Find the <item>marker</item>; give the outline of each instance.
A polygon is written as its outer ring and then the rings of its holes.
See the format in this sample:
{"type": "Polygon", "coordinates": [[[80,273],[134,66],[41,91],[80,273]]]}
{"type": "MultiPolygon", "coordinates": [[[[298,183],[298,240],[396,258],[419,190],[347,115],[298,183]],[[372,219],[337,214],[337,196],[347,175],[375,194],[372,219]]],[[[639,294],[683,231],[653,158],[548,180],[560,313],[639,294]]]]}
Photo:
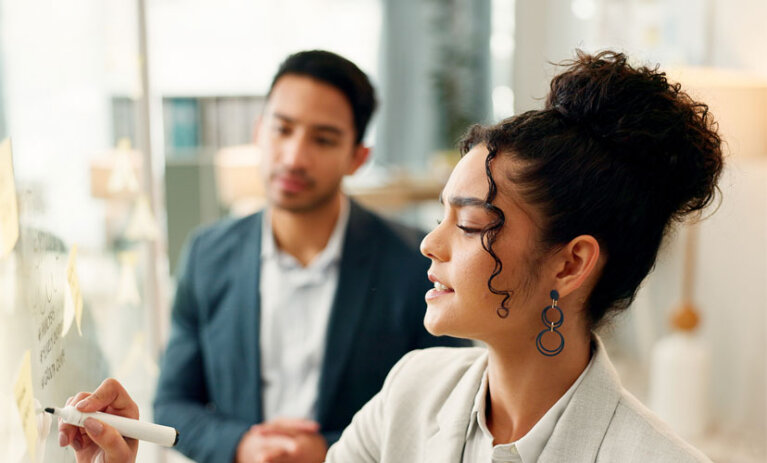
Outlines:
{"type": "Polygon", "coordinates": [[[101,412],[85,413],[78,410],[73,406],[67,406],[63,408],[44,408],[46,412],[61,418],[66,423],[81,427],[84,426],[84,421],[90,417],[102,422],[115,428],[122,436],[150,442],[167,447],[173,447],[178,443],[179,433],[175,428],[170,427],[101,412]]]}

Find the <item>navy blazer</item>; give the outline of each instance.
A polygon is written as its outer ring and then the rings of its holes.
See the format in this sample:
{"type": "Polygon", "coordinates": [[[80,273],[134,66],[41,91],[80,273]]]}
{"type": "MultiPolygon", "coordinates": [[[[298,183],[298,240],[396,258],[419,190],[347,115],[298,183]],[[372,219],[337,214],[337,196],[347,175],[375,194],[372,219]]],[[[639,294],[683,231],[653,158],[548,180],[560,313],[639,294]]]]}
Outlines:
{"type": "MultiPolygon", "coordinates": [[[[263,421],[259,342],[259,278],[262,212],[240,219],[223,221],[196,232],[186,246],[172,312],[171,336],[163,360],[154,406],[155,421],[178,428],[180,437],[177,449],[197,462],[233,462],[239,441],[250,426],[263,421]]],[[[440,345],[467,345],[464,341],[446,337],[434,338],[422,327],[425,308],[424,295],[430,286],[426,274],[429,261],[418,252],[421,233],[378,217],[352,201],[340,265],[339,282],[331,310],[318,393],[317,411],[321,432],[331,445],[336,441],[355,413],[380,389],[389,370],[404,354],[414,349],[440,345]]]]}

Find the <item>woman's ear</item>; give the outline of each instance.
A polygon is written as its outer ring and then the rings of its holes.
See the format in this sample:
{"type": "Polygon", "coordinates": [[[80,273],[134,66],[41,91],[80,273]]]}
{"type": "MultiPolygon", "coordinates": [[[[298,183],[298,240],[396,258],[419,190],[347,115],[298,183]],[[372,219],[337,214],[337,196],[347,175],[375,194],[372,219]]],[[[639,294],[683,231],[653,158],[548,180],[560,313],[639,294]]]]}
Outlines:
{"type": "Polygon", "coordinates": [[[587,235],[580,235],[572,240],[563,248],[557,254],[556,260],[557,262],[556,267],[559,272],[555,275],[556,287],[562,298],[582,287],[593,275],[600,259],[600,247],[598,242],[593,236],[587,235]]]}

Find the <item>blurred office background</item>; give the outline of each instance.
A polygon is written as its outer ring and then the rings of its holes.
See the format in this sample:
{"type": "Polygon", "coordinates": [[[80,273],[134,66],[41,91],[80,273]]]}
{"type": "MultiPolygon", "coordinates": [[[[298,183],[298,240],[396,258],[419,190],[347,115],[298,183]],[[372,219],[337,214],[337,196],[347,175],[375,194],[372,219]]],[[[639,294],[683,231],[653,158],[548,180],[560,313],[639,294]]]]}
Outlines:
{"type": "MultiPolygon", "coordinates": [[[[759,0],[73,0],[0,0],[0,139],[11,136],[22,227],[49,232],[68,246],[77,243],[83,292],[96,332],[94,349],[100,349],[112,374],[125,383],[141,404],[144,417],[149,418],[158,358],[165,342],[176,261],[185,238],[194,227],[230,215],[246,214],[262,206],[251,133],[277,65],[291,52],[322,47],[350,58],[370,75],[379,92],[380,107],[366,141],[374,147],[373,160],[345,185],[349,193],[384,214],[429,229],[442,212],[434,200],[457,158],[455,141],[471,122],[492,122],[541,105],[556,62],[572,57],[575,47],[590,51],[611,48],[627,52],[636,63],[659,63],[696,95],[710,102],[728,144],[728,167],[721,184],[722,201],[716,214],[693,228],[680,226],[665,246],[656,269],[642,289],[633,309],[602,331],[626,385],[647,403],[653,401],[717,462],[767,462],[767,315],[767,27],[767,3],[759,0]],[[699,430],[653,397],[659,393],[705,396],[705,410],[694,413],[699,430]],[[708,359],[694,364],[685,376],[700,379],[686,383],[656,365],[659,357],[690,354],[688,348],[708,359]],[[701,322],[695,326],[670,322],[674,310],[684,303],[694,306],[701,322]],[[658,355],[659,346],[670,339],[680,351],[658,355]]],[[[23,448],[10,444],[19,431],[7,422],[0,430],[0,460],[16,462],[23,458],[23,448]]],[[[181,461],[177,455],[144,445],[140,461],[181,461]]],[[[0,261],[0,280],[14,273],[0,261]]],[[[6,411],[9,392],[2,390],[0,410],[6,411]]],[[[80,384],[67,395],[95,386],[92,381],[80,384]]]]}

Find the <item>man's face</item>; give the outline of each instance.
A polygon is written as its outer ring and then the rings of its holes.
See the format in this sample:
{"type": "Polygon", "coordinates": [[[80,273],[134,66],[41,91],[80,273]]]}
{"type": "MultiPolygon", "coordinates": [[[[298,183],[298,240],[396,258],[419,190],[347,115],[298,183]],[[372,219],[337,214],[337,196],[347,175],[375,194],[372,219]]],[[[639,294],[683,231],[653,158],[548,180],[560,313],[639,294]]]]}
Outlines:
{"type": "Polygon", "coordinates": [[[307,212],[315,210],[327,204],[339,194],[342,178],[355,172],[367,157],[368,149],[355,142],[355,131],[352,108],[345,96],[334,87],[305,76],[287,74],[281,77],[273,87],[262,118],[257,125],[256,143],[260,149],[262,158],[261,166],[267,199],[272,206],[294,212],[307,212]]]}

